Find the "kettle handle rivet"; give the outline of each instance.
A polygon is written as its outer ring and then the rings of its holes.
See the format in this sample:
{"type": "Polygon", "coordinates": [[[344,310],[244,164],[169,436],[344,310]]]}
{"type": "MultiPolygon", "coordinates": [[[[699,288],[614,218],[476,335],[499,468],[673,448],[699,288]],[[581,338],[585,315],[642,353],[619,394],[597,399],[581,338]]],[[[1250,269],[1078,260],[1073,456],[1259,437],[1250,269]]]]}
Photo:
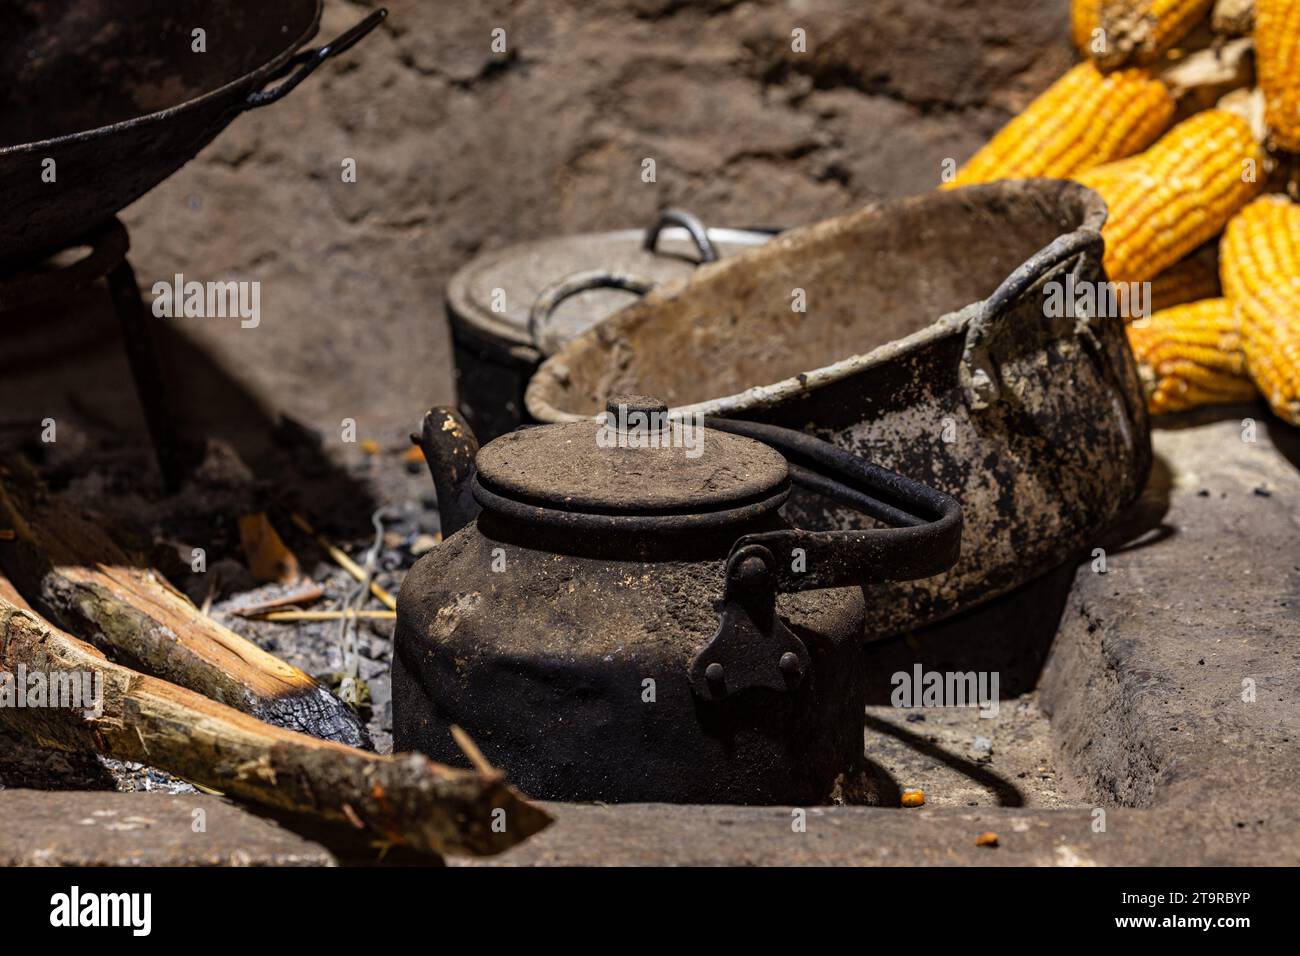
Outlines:
{"type": "Polygon", "coordinates": [[[788,651],[783,653],[779,660],[779,666],[782,672],[791,675],[799,673],[800,664],[798,656],[794,653],[788,651]]]}
{"type": "Polygon", "coordinates": [[[724,669],[722,663],[714,662],[707,666],[705,673],[706,679],[714,683],[722,683],[725,675],[724,669]]]}
{"type": "Polygon", "coordinates": [[[735,572],[738,579],[750,582],[756,582],[766,577],[769,573],[767,564],[762,559],[755,555],[751,555],[744,558],[735,572]]]}

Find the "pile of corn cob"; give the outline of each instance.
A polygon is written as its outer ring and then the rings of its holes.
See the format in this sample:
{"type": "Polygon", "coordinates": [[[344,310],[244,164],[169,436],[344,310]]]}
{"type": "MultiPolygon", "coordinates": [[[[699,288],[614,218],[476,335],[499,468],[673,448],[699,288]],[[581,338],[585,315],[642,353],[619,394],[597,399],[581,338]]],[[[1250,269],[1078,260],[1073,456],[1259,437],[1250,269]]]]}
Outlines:
{"type": "Polygon", "coordinates": [[[1043,93],[960,168],[944,188],[1011,178],[1071,178],[1099,192],[1107,203],[1105,268],[1112,282],[1152,282],[1153,315],[1132,322],[1128,334],[1155,413],[1252,399],[1258,390],[1280,417],[1300,426],[1300,206],[1286,197],[1300,188],[1300,0],[1072,0],[1072,36],[1083,60],[1043,93]]]}

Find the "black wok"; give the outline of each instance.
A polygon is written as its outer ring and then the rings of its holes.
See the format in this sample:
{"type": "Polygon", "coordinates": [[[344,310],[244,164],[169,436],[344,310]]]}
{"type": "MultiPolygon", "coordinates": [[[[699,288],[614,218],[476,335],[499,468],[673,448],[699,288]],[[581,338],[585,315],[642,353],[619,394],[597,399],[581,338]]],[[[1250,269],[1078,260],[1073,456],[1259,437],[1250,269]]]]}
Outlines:
{"type": "Polygon", "coordinates": [[[385,11],[378,10],[329,45],[295,54],[317,32],[322,0],[0,0],[0,262],[31,258],[61,248],[108,219],[180,168],[241,112],[278,101],[327,58],[347,49],[384,19],[385,11]],[[204,29],[206,52],[194,52],[194,29],[204,29]]]}

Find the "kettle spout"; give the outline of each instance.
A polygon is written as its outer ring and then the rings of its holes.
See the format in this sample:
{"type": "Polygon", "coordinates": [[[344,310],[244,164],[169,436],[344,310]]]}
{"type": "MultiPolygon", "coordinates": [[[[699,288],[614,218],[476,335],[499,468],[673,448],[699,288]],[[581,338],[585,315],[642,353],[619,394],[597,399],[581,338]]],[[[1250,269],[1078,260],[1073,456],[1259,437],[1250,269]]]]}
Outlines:
{"type": "Polygon", "coordinates": [[[455,409],[436,405],[425,414],[420,435],[410,435],[412,443],[420,447],[431,475],[436,491],[443,540],[469,523],[478,515],[480,508],[472,497],[471,486],[479,443],[468,423],[455,409]]]}

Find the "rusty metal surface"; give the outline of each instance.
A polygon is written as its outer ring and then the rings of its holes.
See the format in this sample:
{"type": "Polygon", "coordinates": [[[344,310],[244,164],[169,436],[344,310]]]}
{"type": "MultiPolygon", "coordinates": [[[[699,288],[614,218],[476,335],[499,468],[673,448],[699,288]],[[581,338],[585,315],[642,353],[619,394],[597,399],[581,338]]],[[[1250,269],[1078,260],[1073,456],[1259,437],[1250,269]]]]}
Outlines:
{"type": "Polygon", "coordinates": [[[726,559],[736,533],[698,534],[668,545],[647,534],[579,536],[502,521],[487,512],[414,565],[399,594],[393,668],[394,746],[458,765],[464,761],[448,731],[452,723],[465,727],[490,761],[509,768],[511,780],[537,798],[630,801],[769,803],[782,801],[816,803],[854,796],[862,782],[865,675],[860,665],[862,593],[857,587],[779,596],[779,614],[809,650],[812,676],[793,690],[754,689],[721,701],[702,701],[693,693],[688,674],[692,660],[719,628],[715,603],[723,592],[726,559]]]}
{"type": "MultiPolygon", "coordinates": [[[[680,448],[662,445],[601,447],[594,422],[525,430],[500,437],[479,451],[474,493],[485,511],[415,565],[399,593],[393,669],[394,744],[448,761],[459,760],[449,727],[459,725],[530,795],[569,799],[765,802],[848,798],[861,787],[864,677],[858,663],[862,605],[860,589],[829,584],[816,594],[777,595],[777,576],[734,578],[736,542],[746,534],[781,529],[775,511],[790,487],[782,455],[753,439],[700,429],[708,455],[693,460],[680,448]],[[690,675],[699,654],[731,629],[751,637],[744,649],[755,659],[771,637],[770,655],[747,670],[728,657],[732,673],[701,698],[690,675]],[[598,533],[556,518],[603,520],[598,533]],[[493,484],[501,494],[485,496],[483,483],[493,484]],[[799,672],[782,665],[788,652],[799,672]]],[[[455,446],[424,443],[439,487],[453,486],[464,463],[455,446]]],[[[653,400],[621,395],[622,407],[663,408],[653,400]]],[[[425,422],[456,421],[436,408],[425,422]]]]}
{"type": "MultiPolygon", "coordinates": [[[[530,413],[541,421],[576,420],[596,413],[611,391],[651,392],[667,399],[676,410],[777,424],[808,431],[958,499],[965,515],[961,558],[951,572],[925,581],[873,586],[868,601],[867,631],[882,635],[938,620],[1011,589],[1067,559],[1135,499],[1151,466],[1149,427],[1139,383],[1119,318],[1046,317],[1043,306],[1044,283],[1073,275],[1077,283],[1102,281],[1100,229],[1106,215],[1100,197],[1069,182],[1039,181],[995,184],[875,205],[848,216],[783,234],[761,249],[699,269],[687,283],[653,293],[577,338],[541,367],[525,394],[530,413]],[[806,314],[791,309],[796,291],[807,300],[806,314]]],[[[860,525],[852,514],[796,490],[786,513],[800,527],[831,529],[860,525]]]]}
{"type": "Polygon", "coordinates": [[[6,205],[0,219],[0,260],[33,256],[58,246],[110,217],[187,162],[241,111],[249,94],[265,85],[317,31],[321,0],[283,0],[272,5],[256,0],[232,0],[216,4],[194,0],[139,0],[125,16],[121,5],[104,0],[4,0],[0,9],[0,167],[6,205]],[[191,52],[193,29],[206,30],[206,53],[191,52]],[[45,159],[55,160],[55,182],[42,181],[45,159]]]}
{"type": "MultiPolygon", "coordinates": [[[[1253,406],[1196,410],[1154,434],[1157,465],[1138,504],[1106,535],[1107,571],[1101,575],[1091,560],[1062,574],[1073,585],[1059,625],[1053,612],[1044,637],[1052,647],[1040,687],[1052,730],[1024,755],[1054,754],[1064,787],[1062,804],[964,807],[969,792],[944,776],[962,765],[960,747],[949,737],[936,753],[950,760],[940,769],[932,745],[937,723],[934,709],[911,745],[915,759],[897,783],[925,788],[926,808],[845,807],[807,808],[806,831],[794,832],[790,808],[544,805],[557,821],[547,831],[499,857],[457,865],[1033,865],[1300,866],[1300,810],[1294,798],[1294,781],[1300,778],[1300,705],[1290,689],[1300,683],[1300,659],[1292,650],[1300,625],[1300,571],[1292,560],[1259,560],[1259,556],[1300,554],[1300,528],[1293,503],[1300,498],[1300,436],[1253,406]],[[1257,442],[1241,441],[1242,419],[1258,421],[1257,442]],[[975,844],[985,830],[999,834],[996,849],[975,844]],[[1258,696],[1243,700],[1246,677],[1258,696]],[[1097,828],[1097,808],[1105,808],[1105,829],[1097,828]]],[[[868,660],[887,672],[924,653],[931,664],[951,653],[932,631],[915,642],[878,643],[868,649],[868,660]]],[[[992,778],[964,768],[973,789],[1027,791],[1027,782],[998,760],[1019,745],[1024,729],[996,731],[992,778]]],[[[1003,637],[1029,625],[1003,601],[1000,616],[986,621],[995,661],[1024,660],[1025,644],[1002,644],[1003,637]]],[[[878,760],[892,740],[873,728],[867,730],[867,755],[878,760]]]]}
{"type": "MultiPolygon", "coordinates": [[[[701,456],[671,443],[665,403],[649,396],[619,395],[608,398],[612,421],[559,424],[503,435],[479,451],[473,493],[483,512],[413,567],[399,595],[393,673],[395,746],[454,760],[451,726],[464,727],[528,793],[550,799],[655,800],[754,803],[852,800],[866,793],[861,744],[865,675],[860,663],[861,582],[931,574],[952,566],[960,534],[961,512],[953,500],[799,432],[723,421],[739,435],[696,425],[701,456]],[[785,454],[801,459],[800,474],[820,474],[818,489],[897,527],[809,534],[786,526],[775,512],[791,487],[785,454]],[[647,417],[637,426],[629,409],[647,417]]],[[[423,441],[438,488],[454,488],[466,465],[459,444],[423,441]]],[[[439,422],[462,426],[447,410],[434,409],[425,417],[426,429],[439,422]]]]}

